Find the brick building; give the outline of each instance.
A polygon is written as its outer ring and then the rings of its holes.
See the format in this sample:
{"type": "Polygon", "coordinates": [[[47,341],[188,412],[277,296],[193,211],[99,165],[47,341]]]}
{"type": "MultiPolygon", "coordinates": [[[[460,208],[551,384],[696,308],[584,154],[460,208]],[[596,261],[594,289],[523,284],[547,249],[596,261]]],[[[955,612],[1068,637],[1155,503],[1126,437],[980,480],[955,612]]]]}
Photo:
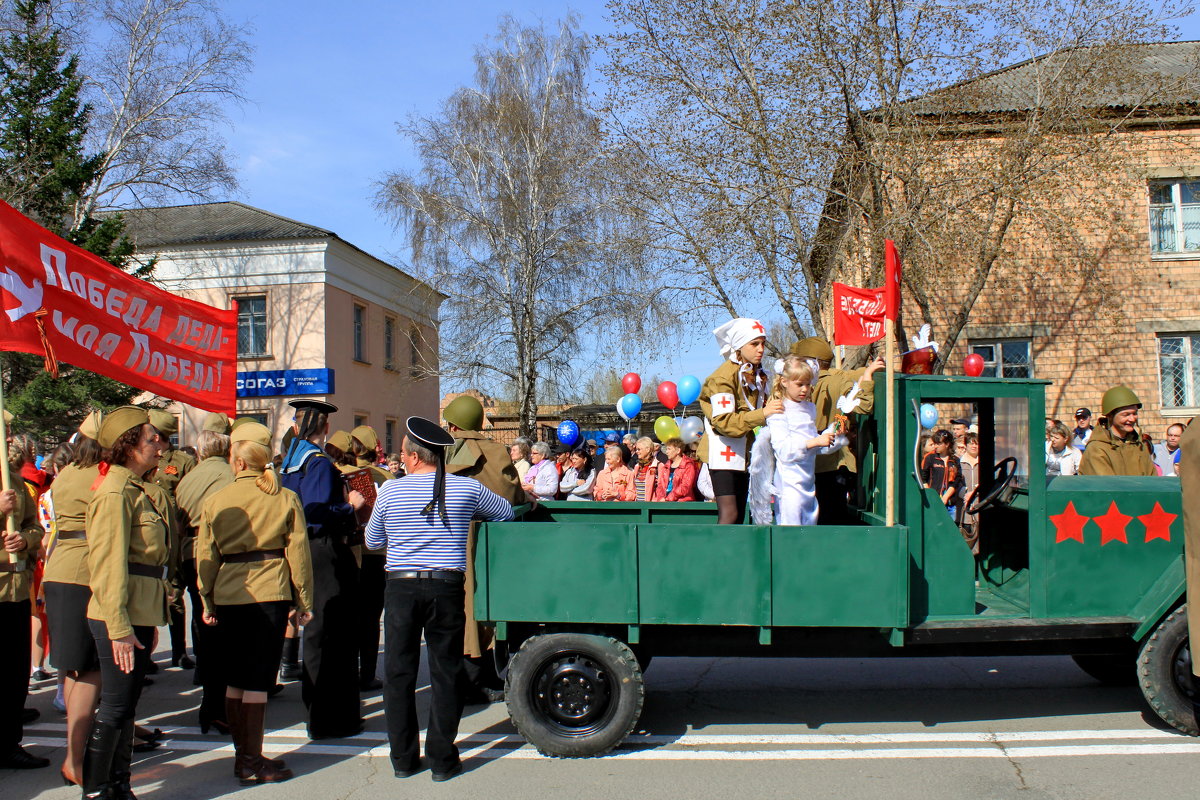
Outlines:
{"type": "MultiPolygon", "coordinates": [[[[1133,74],[1179,87],[1159,105],[1143,106],[1136,80],[1102,90],[1093,135],[1109,137],[1112,162],[1079,164],[1054,179],[1070,188],[1045,205],[1060,218],[1059,231],[1079,242],[1070,256],[1057,250],[1041,228],[1017,218],[975,304],[953,352],[947,355],[947,373],[960,373],[962,358],[971,351],[985,358],[985,374],[1046,379],[1046,414],[1071,424],[1075,408],[1088,407],[1098,416],[1102,393],[1115,383],[1130,385],[1143,401],[1142,430],[1161,441],[1170,422],[1188,420],[1200,410],[1200,228],[1200,83],[1196,79],[1200,42],[1139,44],[1129,51],[1133,74]],[[1085,213],[1103,207],[1103,216],[1085,213]]],[[[972,111],[938,119],[985,132],[981,134],[948,137],[942,170],[953,177],[956,158],[973,158],[999,141],[1005,125],[1022,120],[1045,77],[1038,58],[979,77],[977,93],[990,103],[985,114],[972,111]]],[[[932,307],[935,340],[942,336],[955,303],[932,307]]],[[[911,297],[904,297],[906,326],[915,330],[923,316],[911,297]]],[[[863,251],[861,238],[849,244],[858,257],[863,251]]],[[[945,268],[955,270],[952,252],[945,268]]]]}

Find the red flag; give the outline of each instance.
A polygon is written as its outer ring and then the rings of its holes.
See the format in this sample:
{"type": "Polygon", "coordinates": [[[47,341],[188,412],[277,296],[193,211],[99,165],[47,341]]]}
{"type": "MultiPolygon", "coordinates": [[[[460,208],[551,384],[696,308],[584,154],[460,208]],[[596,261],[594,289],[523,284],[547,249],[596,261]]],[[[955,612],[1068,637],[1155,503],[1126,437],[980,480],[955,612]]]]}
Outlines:
{"type": "Polygon", "coordinates": [[[104,260],[56,236],[0,201],[0,283],[4,314],[0,314],[0,350],[40,354],[53,352],[59,360],[203,409],[233,414],[236,406],[236,311],[219,309],[175,295],[125,273],[104,260]]]}
{"type": "Polygon", "coordinates": [[[884,337],[885,288],[866,289],[835,282],[833,286],[834,312],[834,343],[838,345],[865,345],[879,340],[884,337]]]}
{"type": "Polygon", "coordinates": [[[890,320],[897,320],[901,301],[900,286],[901,262],[893,240],[885,239],[885,278],[886,304],[885,317],[890,320]]]}

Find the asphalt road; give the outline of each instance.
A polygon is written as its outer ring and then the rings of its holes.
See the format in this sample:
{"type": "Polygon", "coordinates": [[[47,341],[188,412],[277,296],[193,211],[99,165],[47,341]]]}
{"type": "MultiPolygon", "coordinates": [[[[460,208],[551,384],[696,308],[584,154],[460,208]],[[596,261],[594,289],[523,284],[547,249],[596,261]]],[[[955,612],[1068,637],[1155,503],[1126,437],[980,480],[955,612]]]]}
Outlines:
{"type": "MultiPolygon", "coordinates": [[[[427,772],[402,780],[391,775],[379,693],[363,696],[368,729],[355,739],[307,743],[298,684],[292,684],[269,705],[267,751],[286,756],[297,777],[285,784],[243,788],[232,780],[230,739],[200,734],[194,723],[198,696],[188,671],[165,669],[142,698],[141,720],[168,732],[167,744],[134,764],[134,789],[143,800],[185,800],[217,797],[366,799],[383,797],[592,798],[834,798],[982,800],[986,798],[1164,798],[1193,794],[1200,763],[1200,742],[1164,728],[1147,710],[1136,688],[1100,687],[1064,657],[859,660],[656,659],[646,673],[647,699],[638,731],[613,755],[599,759],[559,760],[541,757],[514,732],[503,705],[468,708],[460,731],[466,772],[450,782],[433,785],[427,772]]],[[[43,715],[26,729],[26,745],[56,761],[53,768],[28,773],[0,771],[0,799],[76,800],[80,790],[62,786],[57,774],[64,725],[51,706],[53,683],[39,685],[29,700],[43,715]]]]}

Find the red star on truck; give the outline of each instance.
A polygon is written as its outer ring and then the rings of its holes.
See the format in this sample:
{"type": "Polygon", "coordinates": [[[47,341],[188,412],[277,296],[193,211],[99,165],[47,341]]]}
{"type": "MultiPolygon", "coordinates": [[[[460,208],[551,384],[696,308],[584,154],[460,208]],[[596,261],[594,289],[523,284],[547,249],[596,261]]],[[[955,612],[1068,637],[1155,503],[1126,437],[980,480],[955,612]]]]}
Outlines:
{"type": "Polygon", "coordinates": [[[1141,515],[1138,518],[1146,528],[1145,542],[1149,542],[1154,539],[1162,539],[1169,542],[1171,539],[1170,526],[1179,515],[1169,513],[1164,510],[1159,502],[1155,502],[1153,510],[1149,514],[1141,515]]]}
{"type": "Polygon", "coordinates": [[[1059,515],[1051,515],[1049,518],[1056,528],[1056,543],[1071,539],[1083,543],[1083,529],[1090,518],[1079,514],[1074,507],[1073,501],[1069,501],[1065,509],[1059,515]]]}
{"type": "Polygon", "coordinates": [[[1123,543],[1128,543],[1126,530],[1128,523],[1134,518],[1120,512],[1114,500],[1105,514],[1094,518],[1095,522],[1101,528],[1101,546],[1113,541],[1119,541],[1123,543]]]}

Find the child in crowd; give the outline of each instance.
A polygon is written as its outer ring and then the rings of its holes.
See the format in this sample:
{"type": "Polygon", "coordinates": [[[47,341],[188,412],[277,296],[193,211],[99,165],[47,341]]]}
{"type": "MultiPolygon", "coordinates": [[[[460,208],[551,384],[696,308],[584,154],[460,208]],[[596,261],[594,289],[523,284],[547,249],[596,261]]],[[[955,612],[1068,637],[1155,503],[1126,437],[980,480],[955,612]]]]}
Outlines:
{"type": "Polygon", "coordinates": [[[1045,452],[1046,458],[1046,476],[1077,475],[1082,458],[1082,452],[1071,445],[1071,432],[1063,423],[1057,422],[1049,428],[1045,452]]]}
{"type": "Polygon", "coordinates": [[[921,465],[921,478],[924,488],[934,488],[952,517],[956,517],[956,510],[961,498],[964,486],[961,462],[952,452],[954,442],[952,434],[946,430],[936,430],[931,437],[933,452],[925,455],[921,465]]]}
{"type": "Polygon", "coordinates": [[[776,523],[786,525],[817,525],[818,509],[814,470],[816,455],[834,453],[846,443],[844,437],[839,437],[831,430],[818,434],[815,423],[817,411],[810,399],[815,377],[813,368],[801,357],[789,355],[782,362],[782,367],[775,379],[771,397],[783,400],[783,412],[766,418],[770,441],[775,460],[776,523]]]}

